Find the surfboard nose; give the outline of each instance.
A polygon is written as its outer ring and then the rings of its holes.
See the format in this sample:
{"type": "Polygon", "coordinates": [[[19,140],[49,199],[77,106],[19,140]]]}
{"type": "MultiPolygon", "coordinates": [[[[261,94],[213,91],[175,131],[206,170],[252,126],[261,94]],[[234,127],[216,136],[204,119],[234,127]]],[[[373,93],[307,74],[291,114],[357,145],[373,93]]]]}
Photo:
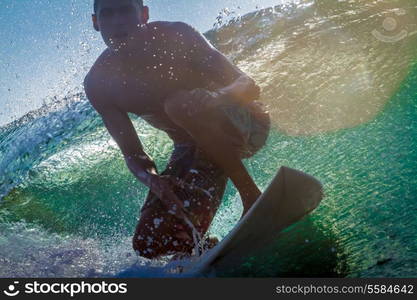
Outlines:
{"type": "Polygon", "coordinates": [[[225,238],[215,247],[202,256],[198,263],[191,268],[191,270],[201,274],[207,272],[212,269],[223,269],[238,264],[245,257],[269,244],[283,230],[292,224],[298,221],[317,207],[323,196],[323,189],[322,185],[316,178],[301,171],[283,166],[279,170],[265,191],[241,220],[225,238]]]}
{"type": "Polygon", "coordinates": [[[310,211],[314,210],[318,206],[320,202],[324,197],[324,191],[322,183],[316,178],[310,175],[299,170],[294,169],[284,166],[282,166],[278,172],[276,180],[282,180],[285,188],[284,192],[290,195],[294,200],[299,202],[305,210],[310,211]],[[310,195],[307,198],[306,195],[310,195]]]}

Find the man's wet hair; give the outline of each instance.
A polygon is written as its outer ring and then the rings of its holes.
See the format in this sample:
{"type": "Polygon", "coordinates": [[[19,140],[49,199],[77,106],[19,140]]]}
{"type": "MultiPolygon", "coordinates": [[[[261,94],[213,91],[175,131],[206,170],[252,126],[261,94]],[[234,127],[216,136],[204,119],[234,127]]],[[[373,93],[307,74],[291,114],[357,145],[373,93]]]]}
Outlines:
{"type": "MultiPolygon", "coordinates": [[[[101,0],[94,0],[94,14],[96,14],[97,13],[98,5],[100,1],[101,0]]],[[[144,6],[143,1],[144,0],[131,0],[134,1],[139,4],[140,7],[142,8],[144,6]]]]}

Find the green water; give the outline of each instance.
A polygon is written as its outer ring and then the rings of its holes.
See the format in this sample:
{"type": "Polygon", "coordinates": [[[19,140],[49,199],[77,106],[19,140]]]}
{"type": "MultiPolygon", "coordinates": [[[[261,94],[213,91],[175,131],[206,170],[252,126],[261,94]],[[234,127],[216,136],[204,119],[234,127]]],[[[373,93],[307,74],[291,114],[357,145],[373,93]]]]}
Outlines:
{"type": "MultiPolygon", "coordinates": [[[[259,186],[264,190],[281,165],[301,170],[316,177],[323,183],[326,197],[314,213],[286,230],[262,251],[244,261],[239,267],[221,272],[216,276],[379,277],[417,277],[417,75],[416,52],[417,8],[414,0],[369,0],[331,1],[317,0],[290,7],[257,11],[206,34],[216,47],[256,80],[262,88],[262,100],[270,105],[273,128],[265,148],[245,163],[259,186]],[[374,32],[393,38],[405,30],[408,37],[396,42],[384,42],[374,32]],[[397,24],[395,31],[387,24],[394,19],[397,24]]],[[[6,196],[0,201],[0,277],[66,277],[89,276],[91,269],[99,273],[115,274],[137,261],[130,242],[147,190],[128,170],[117,146],[106,131],[99,117],[81,92],[64,96],[57,95],[57,106],[46,106],[41,110],[0,129],[0,197],[6,196]]],[[[135,116],[131,116],[146,150],[155,159],[159,170],[163,170],[172,150],[172,143],[165,134],[154,129],[135,116]]],[[[209,231],[223,238],[239,220],[242,207],[236,191],[229,181],[222,204],[209,231]]],[[[161,271],[144,267],[142,274],[149,277],[160,275],[161,271]]]]}
{"type": "MultiPolygon", "coordinates": [[[[417,90],[417,69],[415,68],[396,94],[377,118],[371,122],[354,128],[310,138],[289,138],[275,133],[270,144],[275,145],[267,150],[270,155],[266,155],[262,170],[269,165],[285,165],[302,170],[315,176],[321,180],[325,188],[326,198],[312,216],[301,222],[282,235],[280,239],[260,257],[253,258],[240,269],[228,275],[239,273],[246,276],[332,276],[373,277],[417,277],[417,90]]],[[[273,174],[265,171],[260,177],[265,178],[273,174]]],[[[262,161],[259,157],[256,163],[262,161]]]]}
{"type": "MultiPolygon", "coordinates": [[[[266,187],[280,165],[299,169],[316,177],[323,182],[326,196],[321,205],[312,215],[288,229],[262,253],[249,259],[239,268],[227,272],[222,276],[294,276],[417,277],[417,150],[417,68],[414,68],[395,95],[380,114],[371,122],[349,129],[308,137],[288,137],[276,131],[272,132],[266,147],[246,164],[259,186],[266,187]]],[[[62,156],[55,161],[51,159],[32,170],[29,180],[12,191],[0,205],[2,223],[23,221],[29,224],[36,224],[48,232],[107,241],[111,241],[115,235],[128,237],[132,234],[139,211],[147,192],[128,171],[115,146],[104,141],[96,141],[100,151],[90,155],[80,154],[87,161],[77,160],[74,150],[69,157],[62,156]]],[[[223,237],[237,220],[241,209],[235,190],[229,182],[223,204],[213,224],[211,232],[223,237]]],[[[159,134],[158,138],[149,136],[146,140],[146,149],[155,149],[150,153],[157,161],[160,170],[166,163],[172,146],[166,136],[159,134]]],[[[149,128],[147,134],[155,134],[153,130],[149,128]]],[[[99,126],[95,130],[100,133],[103,129],[99,126]]]]}

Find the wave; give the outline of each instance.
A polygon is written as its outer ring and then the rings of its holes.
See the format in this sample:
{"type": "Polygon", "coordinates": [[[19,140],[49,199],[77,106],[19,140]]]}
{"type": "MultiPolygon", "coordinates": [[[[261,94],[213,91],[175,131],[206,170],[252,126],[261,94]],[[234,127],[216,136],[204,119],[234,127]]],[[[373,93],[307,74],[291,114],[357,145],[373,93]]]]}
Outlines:
{"type": "MultiPolygon", "coordinates": [[[[407,75],[415,58],[417,9],[413,1],[404,1],[393,3],[389,1],[339,1],[335,4],[327,1],[303,1],[261,10],[228,20],[223,26],[214,28],[205,34],[209,40],[240,67],[255,78],[263,89],[262,101],[269,104],[275,129],[289,135],[309,135],[349,128],[368,122],[381,112],[407,75]],[[397,31],[406,31],[408,36],[395,43],[387,43],[377,38],[371,29],[383,31],[384,18],[394,18],[397,22],[397,31]]],[[[48,156],[69,144],[79,140],[100,125],[100,120],[87,102],[83,91],[61,98],[53,99],[45,106],[0,129],[0,199],[6,195],[13,187],[22,182],[30,170],[48,156]]],[[[396,31],[384,32],[395,37],[396,31]]]]}
{"type": "MultiPolygon", "coordinates": [[[[259,186],[266,186],[280,164],[297,168],[320,178],[326,186],[328,197],[312,222],[319,225],[321,234],[315,241],[309,230],[304,236],[304,253],[312,253],[319,247],[328,254],[346,258],[345,262],[336,261],[331,270],[322,268],[326,275],[393,276],[412,274],[417,262],[412,259],[413,253],[412,237],[415,220],[411,214],[416,183],[414,145],[417,124],[415,120],[416,41],[417,7],[414,1],[301,1],[297,4],[268,8],[225,21],[205,34],[207,38],[241,68],[256,79],[263,89],[262,99],[270,108],[274,129],[266,147],[252,160],[246,163],[259,186]],[[384,225],[395,242],[389,244],[379,235],[384,225]],[[387,257],[394,263],[376,264],[387,257]],[[322,235],[331,237],[327,241],[322,235]]],[[[75,91],[63,97],[50,99],[47,104],[0,129],[0,221],[1,277],[16,277],[92,276],[96,274],[112,274],[125,268],[137,258],[130,251],[129,237],[136,221],[136,213],[147,192],[128,171],[117,147],[106,131],[100,117],[89,104],[83,92],[75,91]]],[[[137,117],[131,116],[145,147],[161,169],[166,163],[173,145],[166,135],[150,127],[137,117]]],[[[222,238],[238,220],[241,207],[236,193],[229,183],[225,197],[211,230],[222,238]]],[[[259,268],[274,277],[278,271],[266,267],[271,260],[282,261],[283,255],[270,258],[259,268]]],[[[151,266],[139,271],[144,276],[162,274],[151,266]]],[[[307,275],[313,261],[305,261],[307,275]]],[[[317,263],[325,263],[316,256],[317,263]]],[[[313,270],[320,272],[319,265],[313,270]]]]}

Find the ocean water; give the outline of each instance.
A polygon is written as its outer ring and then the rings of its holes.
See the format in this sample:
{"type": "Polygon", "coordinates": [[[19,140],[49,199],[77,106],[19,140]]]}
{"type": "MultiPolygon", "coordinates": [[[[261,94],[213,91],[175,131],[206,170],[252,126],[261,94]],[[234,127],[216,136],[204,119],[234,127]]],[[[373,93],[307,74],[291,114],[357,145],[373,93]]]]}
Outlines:
{"type": "MultiPolygon", "coordinates": [[[[260,10],[231,20],[226,25],[209,30],[205,36],[240,67],[256,79],[263,89],[261,100],[268,104],[273,122],[273,129],[266,145],[256,156],[244,162],[255,180],[264,190],[281,165],[298,169],[317,177],[324,185],[326,197],[315,212],[277,236],[275,241],[234,269],[224,271],[214,276],[266,277],[270,276],[335,277],[417,277],[417,113],[417,4],[413,1],[323,1],[318,0],[260,10]]],[[[101,119],[88,103],[83,92],[79,91],[55,100],[0,129],[0,277],[64,277],[111,276],[137,263],[137,277],[168,277],[163,259],[151,262],[137,257],[131,248],[131,237],[147,191],[129,172],[117,147],[104,128],[101,119]]],[[[159,169],[163,169],[172,150],[172,143],[165,134],[150,127],[140,119],[131,115],[146,150],[155,160],[159,169]]],[[[222,205],[209,232],[222,238],[231,230],[239,218],[242,207],[237,192],[229,182],[222,205]]]]}

